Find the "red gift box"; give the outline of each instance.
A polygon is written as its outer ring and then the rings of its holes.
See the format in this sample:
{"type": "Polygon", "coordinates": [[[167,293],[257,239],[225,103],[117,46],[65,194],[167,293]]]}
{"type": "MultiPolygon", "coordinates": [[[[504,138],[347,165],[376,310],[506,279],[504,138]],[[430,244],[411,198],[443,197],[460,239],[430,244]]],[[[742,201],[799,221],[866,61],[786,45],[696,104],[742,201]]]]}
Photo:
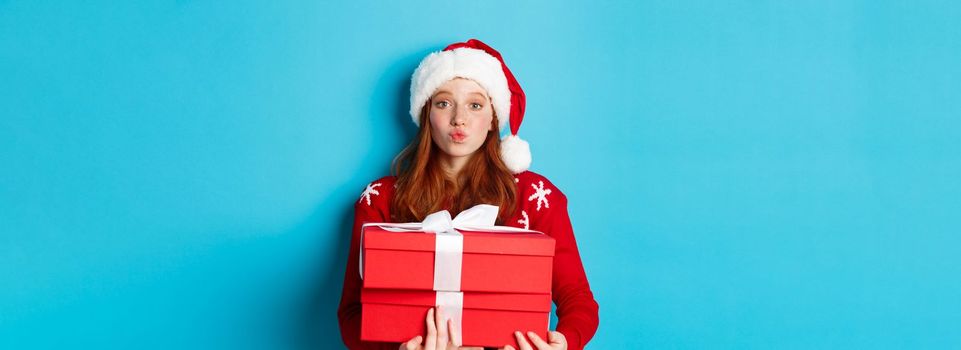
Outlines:
{"type": "MultiPolygon", "coordinates": [[[[546,340],[551,306],[550,294],[473,293],[464,291],[461,331],[463,346],[484,346],[501,348],[508,343],[520,350],[513,335],[514,331],[533,331],[546,340]]],[[[403,342],[409,340],[415,336],[427,334],[425,321],[428,309],[434,306],[437,291],[414,291],[363,289],[361,294],[362,312],[362,328],[361,339],[369,341],[380,341],[403,342]]]]}
{"type": "Polygon", "coordinates": [[[512,232],[470,231],[461,230],[457,236],[458,244],[457,256],[460,268],[454,276],[459,277],[459,284],[438,284],[436,278],[450,278],[450,271],[435,272],[451,261],[449,255],[443,257],[441,240],[445,239],[443,234],[419,231],[399,232],[376,225],[364,225],[362,240],[361,274],[363,279],[361,340],[403,342],[419,335],[426,335],[425,317],[429,308],[439,304],[444,305],[445,315],[451,310],[446,306],[447,297],[454,295],[459,299],[454,309],[460,326],[463,345],[501,347],[507,344],[515,344],[513,331],[533,331],[546,340],[551,306],[552,263],[555,243],[553,238],[534,231],[512,232]],[[446,302],[441,302],[440,294],[444,294],[446,302]]]}
{"type": "MultiPolygon", "coordinates": [[[[460,291],[520,293],[550,293],[551,288],[554,241],[551,237],[531,231],[523,232],[495,232],[461,231],[463,235],[463,248],[460,291]]],[[[425,232],[393,232],[376,225],[364,226],[363,241],[363,288],[432,290],[434,285],[435,244],[437,235],[425,232]]]]}

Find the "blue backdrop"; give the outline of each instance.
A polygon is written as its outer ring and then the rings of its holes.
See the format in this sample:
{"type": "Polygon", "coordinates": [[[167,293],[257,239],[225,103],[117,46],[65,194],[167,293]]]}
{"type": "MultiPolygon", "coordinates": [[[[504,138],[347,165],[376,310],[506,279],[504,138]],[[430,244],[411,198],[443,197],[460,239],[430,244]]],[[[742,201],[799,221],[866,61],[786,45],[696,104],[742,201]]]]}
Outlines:
{"type": "Polygon", "coordinates": [[[389,162],[415,131],[406,113],[409,75],[424,55],[455,41],[478,37],[501,51],[528,94],[528,113],[520,134],[533,144],[533,170],[549,176],[569,197],[571,215],[589,278],[601,309],[601,323],[592,348],[776,348],[961,348],[961,140],[961,4],[944,1],[757,1],[713,2],[644,1],[559,3],[515,1],[388,3],[149,1],[84,4],[50,1],[0,1],[0,348],[310,349],[340,347],[335,313],[344,269],[353,203],[368,181],[387,173],[389,162]]]}

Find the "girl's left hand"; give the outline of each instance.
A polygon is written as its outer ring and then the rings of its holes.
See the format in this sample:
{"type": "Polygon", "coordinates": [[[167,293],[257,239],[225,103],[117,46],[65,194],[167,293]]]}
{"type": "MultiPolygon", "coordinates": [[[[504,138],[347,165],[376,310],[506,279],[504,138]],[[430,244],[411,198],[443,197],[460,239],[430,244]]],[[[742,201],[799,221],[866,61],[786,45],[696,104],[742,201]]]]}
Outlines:
{"type": "MultiPolygon", "coordinates": [[[[552,331],[548,332],[548,341],[543,340],[535,332],[527,332],[527,336],[531,339],[529,343],[522,333],[517,330],[514,334],[518,344],[521,350],[535,350],[534,346],[538,350],[567,350],[567,345],[566,338],[560,332],[552,331]],[[533,343],[533,348],[531,343],[533,343]]],[[[501,350],[516,350],[512,345],[507,345],[501,350]]]]}
{"type": "Polygon", "coordinates": [[[455,344],[455,339],[460,339],[452,320],[447,320],[445,325],[443,314],[439,305],[437,307],[429,309],[426,317],[427,333],[426,338],[419,335],[404,343],[400,343],[400,350],[484,350],[480,347],[461,347],[460,344],[455,344]]]}

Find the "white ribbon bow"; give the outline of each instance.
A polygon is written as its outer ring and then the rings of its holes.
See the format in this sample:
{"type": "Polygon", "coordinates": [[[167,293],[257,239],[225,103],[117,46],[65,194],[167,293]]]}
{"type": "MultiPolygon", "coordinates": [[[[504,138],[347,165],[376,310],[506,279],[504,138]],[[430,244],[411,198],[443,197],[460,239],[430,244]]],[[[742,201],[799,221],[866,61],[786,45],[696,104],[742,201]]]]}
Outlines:
{"type": "Polygon", "coordinates": [[[422,231],[426,231],[440,233],[456,232],[457,228],[464,229],[493,227],[496,221],[497,215],[500,207],[487,204],[479,204],[458,214],[455,218],[451,219],[450,213],[446,210],[440,211],[429,215],[422,221],[422,231]]]}

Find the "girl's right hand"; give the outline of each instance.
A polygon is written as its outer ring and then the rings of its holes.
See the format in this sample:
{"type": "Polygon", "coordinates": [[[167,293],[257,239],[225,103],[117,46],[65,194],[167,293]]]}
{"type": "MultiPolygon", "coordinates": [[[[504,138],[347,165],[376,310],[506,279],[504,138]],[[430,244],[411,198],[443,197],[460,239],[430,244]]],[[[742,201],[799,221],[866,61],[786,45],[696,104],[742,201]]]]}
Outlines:
{"type": "Polygon", "coordinates": [[[454,344],[454,339],[460,339],[459,335],[453,325],[453,321],[449,319],[445,326],[440,326],[443,322],[442,312],[438,305],[435,313],[435,308],[431,308],[428,312],[426,317],[427,331],[426,339],[419,335],[400,345],[399,350],[483,350],[483,348],[477,347],[460,347],[459,344],[454,344]]]}

